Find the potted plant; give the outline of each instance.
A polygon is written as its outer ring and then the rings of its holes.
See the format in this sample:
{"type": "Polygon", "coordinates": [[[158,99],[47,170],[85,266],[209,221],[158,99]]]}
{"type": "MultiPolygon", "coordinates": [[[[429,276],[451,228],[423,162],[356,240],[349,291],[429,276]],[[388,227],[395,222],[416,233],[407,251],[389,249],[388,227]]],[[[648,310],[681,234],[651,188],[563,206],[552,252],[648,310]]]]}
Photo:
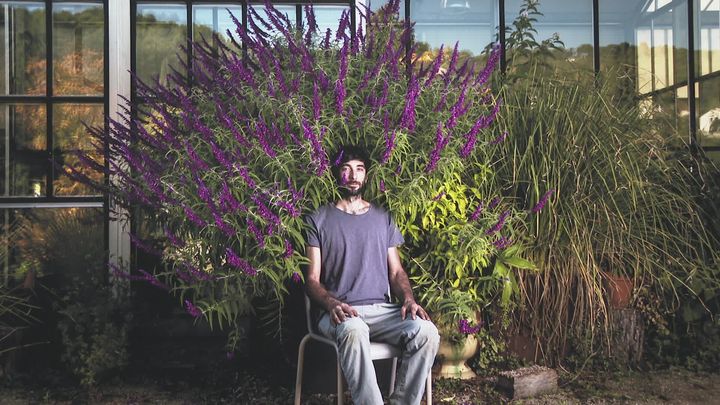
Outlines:
{"type": "Polygon", "coordinates": [[[512,306],[513,296],[517,291],[517,281],[513,269],[534,269],[533,264],[522,258],[523,223],[528,214],[536,214],[546,203],[541,201],[535,209],[528,211],[517,211],[497,197],[483,200],[482,188],[490,169],[476,162],[471,175],[452,174],[442,184],[423,212],[409,201],[400,213],[419,211],[423,213],[413,223],[404,217],[397,222],[405,227],[409,256],[408,269],[420,302],[429,310],[441,333],[440,366],[438,374],[444,377],[470,378],[475,375],[465,364],[466,360],[474,355],[477,345],[476,335],[482,328],[481,313],[487,312],[490,306],[499,309],[500,315],[512,306]]]}
{"type": "Polygon", "coordinates": [[[617,310],[627,308],[631,303],[634,286],[634,280],[627,273],[623,271],[624,267],[622,264],[616,264],[610,256],[606,256],[599,260],[603,285],[606,294],[608,307],[617,310]]]}

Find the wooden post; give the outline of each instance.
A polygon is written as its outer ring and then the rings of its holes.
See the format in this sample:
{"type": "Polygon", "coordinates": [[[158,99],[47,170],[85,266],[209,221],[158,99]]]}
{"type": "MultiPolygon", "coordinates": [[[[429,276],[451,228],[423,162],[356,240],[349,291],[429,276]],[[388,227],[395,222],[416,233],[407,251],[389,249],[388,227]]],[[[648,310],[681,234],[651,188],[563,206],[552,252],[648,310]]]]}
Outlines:
{"type": "Polygon", "coordinates": [[[609,354],[611,359],[617,364],[623,366],[632,366],[637,365],[641,361],[644,341],[644,324],[641,313],[636,309],[624,308],[626,309],[613,310],[610,312],[611,322],[611,340],[612,346],[609,354]]]}

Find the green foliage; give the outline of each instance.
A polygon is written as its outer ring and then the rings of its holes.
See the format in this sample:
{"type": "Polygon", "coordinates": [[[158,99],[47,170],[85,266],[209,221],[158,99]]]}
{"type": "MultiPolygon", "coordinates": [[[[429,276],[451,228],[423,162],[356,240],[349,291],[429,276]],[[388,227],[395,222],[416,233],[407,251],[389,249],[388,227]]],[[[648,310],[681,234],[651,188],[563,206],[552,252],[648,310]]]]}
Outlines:
{"type": "MultiPolygon", "coordinates": [[[[674,159],[670,152],[681,141],[672,135],[658,131],[658,120],[645,114],[636,104],[616,99],[611,85],[595,86],[591,78],[579,83],[535,76],[504,89],[502,94],[507,106],[499,119],[511,135],[502,152],[506,156],[496,168],[498,180],[514,178],[514,184],[497,184],[518,200],[526,201],[540,189],[555,188],[554,216],[541,216],[528,224],[530,233],[536,237],[528,255],[543,271],[540,276],[523,277],[521,310],[516,319],[532,326],[533,332],[547,341],[549,357],[559,356],[561,347],[571,333],[583,334],[587,330],[607,333],[606,327],[596,328],[607,315],[600,275],[601,265],[607,264],[609,270],[630,276],[638,287],[645,285],[677,296],[679,290],[692,291],[695,279],[717,286],[711,271],[718,249],[717,237],[706,226],[708,214],[697,202],[703,198],[693,169],[674,159]],[[534,308],[544,308],[540,314],[534,308]]],[[[673,306],[673,301],[664,301],[667,307],[673,306]]]]}
{"type": "Polygon", "coordinates": [[[65,365],[79,380],[83,386],[93,386],[112,372],[118,371],[128,364],[128,330],[131,314],[127,305],[120,304],[111,295],[109,287],[98,286],[94,289],[75,290],[62,297],[61,307],[58,311],[62,317],[57,325],[61,335],[63,351],[61,357],[65,365]]]}
{"type": "Polygon", "coordinates": [[[347,14],[339,33],[325,41],[322,34],[297,32],[277,13],[269,12],[277,20],[264,23],[250,14],[249,33],[238,30],[248,50],[245,64],[239,63],[237,48],[210,49],[208,43],[195,45],[193,75],[197,83],[188,90],[184,78],[176,78],[172,89],[138,85],[144,113],[133,125],[116,124],[107,142],[115,157],[133,170],[112,172],[120,179],[108,191],[125,206],[143,205],[152,207],[150,216],[157,225],[153,237],[169,238],[160,255],[168,267],[160,277],[195,316],[205,316],[212,327],[232,327],[240,315],[252,312],[255,301],[282,304],[288,283],[306,262],[303,215],[339,197],[336,181],[329,169],[341,144],[361,144],[369,150],[372,162],[365,198],[389,209],[407,240],[402,255],[421,299],[442,323],[455,323],[460,314],[447,315],[436,306],[450,290],[462,291],[463,314],[473,313],[497,298],[508,308],[519,292],[512,268],[532,268],[522,257],[526,209],[486,186],[495,176],[491,165],[501,131],[490,126],[496,111],[496,102],[487,83],[498,57],[491,57],[487,69],[450,62],[445,72],[439,72],[442,60],[421,70],[411,63],[405,77],[405,45],[401,39],[410,37],[410,27],[398,23],[397,9],[371,16],[363,41],[354,42],[347,30],[347,14]],[[472,213],[481,204],[488,206],[471,220],[472,213]],[[516,244],[501,255],[507,243],[516,244]]]}

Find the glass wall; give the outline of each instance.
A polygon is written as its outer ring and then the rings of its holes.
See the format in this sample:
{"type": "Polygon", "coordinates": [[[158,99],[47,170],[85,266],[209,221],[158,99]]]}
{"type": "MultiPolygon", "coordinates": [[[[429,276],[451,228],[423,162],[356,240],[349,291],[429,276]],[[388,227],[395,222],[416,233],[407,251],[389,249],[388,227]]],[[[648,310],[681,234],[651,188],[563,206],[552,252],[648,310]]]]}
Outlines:
{"type": "MultiPolygon", "coordinates": [[[[78,166],[73,150],[90,150],[90,140],[85,125],[103,125],[106,108],[105,98],[106,80],[105,58],[106,20],[104,3],[99,1],[58,2],[54,1],[32,2],[0,1],[0,150],[0,226],[3,237],[0,241],[0,266],[6,283],[20,271],[34,270],[38,272],[60,271],[60,266],[69,262],[62,256],[92,251],[103,261],[105,254],[103,197],[87,187],[66,176],[63,165],[78,166]],[[85,246],[83,240],[91,235],[94,247],[85,246]],[[74,224],[76,233],[70,237],[74,224]]],[[[100,180],[103,173],[85,173],[100,180]]]]}
{"type": "MultiPolygon", "coordinates": [[[[537,6],[537,10],[541,15],[533,14],[533,10],[523,12],[524,0],[506,0],[505,5],[505,18],[506,26],[512,30],[514,21],[528,17],[538,19],[532,25],[537,31],[536,33],[530,32],[537,43],[546,42],[560,44],[560,49],[551,49],[550,57],[547,63],[557,69],[570,72],[581,71],[593,72],[593,31],[592,14],[593,4],[592,0],[579,0],[575,1],[557,0],[543,0],[537,6]]],[[[509,46],[513,40],[509,31],[506,35],[509,46]]],[[[507,55],[508,60],[512,60],[514,54],[508,50],[507,55]]]]}
{"type": "Polygon", "coordinates": [[[441,45],[444,45],[445,59],[446,63],[450,59],[449,55],[457,42],[460,53],[459,66],[468,58],[478,59],[485,48],[497,40],[496,30],[497,22],[497,5],[495,0],[444,0],[440,1],[426,0],[413,0],[411,4],[410,15],[411,20],[415,22],[415,41],[418,46],[416,58],[422,63],[431,63],[435,58],[441,45]]]}
{"type": "Polygon", "coordinates": [[[715,150],[715,157],[720,149],[720,0],[696,0],[695,5],[696,9],[694,21],[696,25],[695,48],[695,65],[697,79],[699,83],[697,95],[696,115],[697,121],[697,132],[698,142],[701,146],[715,150]]]}
{"type": "Polygon", "coordinates": [[[145,4],[139,3],[137,7],[135,25],[136,32],[135,41],[135,71],[139,78],[146,83],[152,83],[153,78],[158,77],[161,84],[167,84],[167,76],[175,70],[182,74],[186,74],[178,57],[186,58],[180,50],[180,46],[187,45],[187,8],[184,3],[174,4],[145,4]]]}
{"type": "Polygon", "coordinates": [[[0,209],[1,224],[0,229],[0,240],[5,241],[0,246],[0,257],[6,269],[3,275],[5,285],[16,285],[22,282],[30,270],[40,277],[50,277],[74,283],[89,277],[104,277],[105,246],[104,242],[104,214],[102,208],[47,208],[25,209],[0,209]]]}

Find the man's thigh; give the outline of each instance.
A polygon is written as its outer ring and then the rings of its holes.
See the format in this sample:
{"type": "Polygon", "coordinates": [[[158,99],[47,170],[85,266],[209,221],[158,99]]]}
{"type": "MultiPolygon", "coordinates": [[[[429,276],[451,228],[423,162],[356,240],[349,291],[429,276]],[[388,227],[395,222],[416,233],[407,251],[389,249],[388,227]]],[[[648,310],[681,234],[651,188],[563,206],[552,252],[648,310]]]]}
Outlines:
{"type": "Polygon", "coordinates": [[[414,320],[408,314],[403,321],[401,314],[401,306],[398,304],[377,304],[365,311],[363,319],[368,324],[371,340],[395,344],[400,344],[410,337],[426,332],[432,333],[435,328],[432,322],[424,320],[418,317],[414,320]]]}

